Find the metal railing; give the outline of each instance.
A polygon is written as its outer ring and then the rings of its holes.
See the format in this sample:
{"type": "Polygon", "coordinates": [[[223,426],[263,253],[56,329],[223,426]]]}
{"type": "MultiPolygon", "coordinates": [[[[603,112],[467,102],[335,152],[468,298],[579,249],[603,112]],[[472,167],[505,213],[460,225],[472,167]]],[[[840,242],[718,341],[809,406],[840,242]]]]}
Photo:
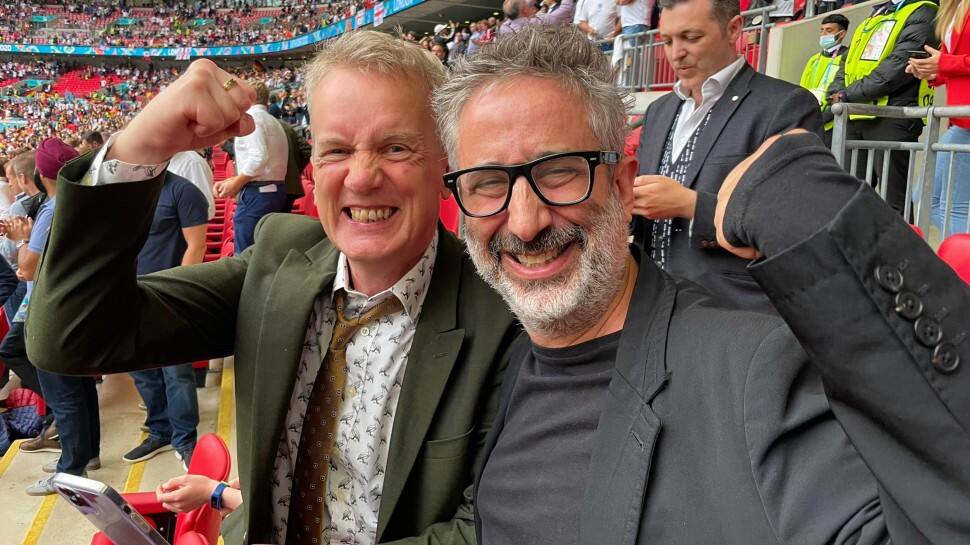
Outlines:
{"type": "MultiPolygon", "coordinates": [[[[622,36],[615,43],[621,50],[619,54],[617,84],[630,91],[669,89],[677,80],[675,71],[666,58],[658,29],[622,36]]],[[[775,24],[768,15],[777,9],[777,4],[741,12],[745,22],[738,44],[738,51],[758,72],[764,72],[767,58],[768,32],[775,24]]]]}
{"type": "Polygon", "coordinates": [[[939,142],[943,118],[970,117],[970,106],[936,107],[900,107],[845,103],[832,104],[832,111],[835,115],[832,143],[832,152],[842,166],[876,188],[882,198],[887,199],[892,154],[902,152],[909,153],[906,181],[903,217],[914,222],[928,238],[930,232],[932,205],[937,164],[940,154],[949,153],[949,166],[944,186],[941,191],[945,207],[941,229],[943,236],[950,234],[954,192],[955,153],[970,153],[970,144],[943,144],[939,142]],[[921,142],[878,141],[868,140],[848,140],[850,115],[861,115],[899,119],[926,120],[921,142]],[[865,167],[862,171],[861,155],[865,151],[865,167]]]}

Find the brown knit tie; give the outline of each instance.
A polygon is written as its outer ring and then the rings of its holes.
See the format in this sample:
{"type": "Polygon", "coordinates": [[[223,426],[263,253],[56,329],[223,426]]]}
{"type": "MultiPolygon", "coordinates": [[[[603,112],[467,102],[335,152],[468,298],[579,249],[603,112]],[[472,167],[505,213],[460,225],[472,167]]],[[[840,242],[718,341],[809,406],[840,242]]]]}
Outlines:
{"type": "Polygon", "coordinates": [[[346,346],[360,328],[383,316],[399,311],[402,307],[400,301],[394,296],[389,297],[355,319],[345,318],[346,292],[341,290],[334,295],[334,307],[336,319],[329,347],[312,389],[304,421],[294,472],[287,529],[286,545],[310,545],[322,543],[323,513],[327,495],[327,479],[332,453],[335,447],[337,426],[346,380],[346,346]]]}

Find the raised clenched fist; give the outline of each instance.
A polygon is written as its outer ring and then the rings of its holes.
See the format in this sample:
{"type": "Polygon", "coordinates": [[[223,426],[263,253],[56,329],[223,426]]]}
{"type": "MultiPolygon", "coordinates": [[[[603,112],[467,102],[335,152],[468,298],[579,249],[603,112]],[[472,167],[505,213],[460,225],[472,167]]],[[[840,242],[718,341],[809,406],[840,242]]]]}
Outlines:
{"type": "Polygon", "coordinates": [[[204,148],[219,144],[224,140],[252,132],[255,127],[254,121],[246,112],[255,100],[255,91],[247,84],[223,70],[210,60],[202,59],[193,62],[185,73],[151,101],[128,125],[115,141],[107,157],[134,164],[155,164],[165,162],[177,152],[204,148]]]}

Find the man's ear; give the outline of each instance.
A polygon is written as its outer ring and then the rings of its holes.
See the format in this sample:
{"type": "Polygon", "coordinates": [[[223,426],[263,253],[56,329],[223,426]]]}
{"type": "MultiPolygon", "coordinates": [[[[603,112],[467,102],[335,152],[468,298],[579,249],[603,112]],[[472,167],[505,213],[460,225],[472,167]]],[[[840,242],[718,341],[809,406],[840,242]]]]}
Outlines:
{"type": "Polygon", "coordinates": [[[727,27],[728,35],[732,43],[736,43],[740,39],[744,24],[744,19],[740,15],[736,15],[728,22],[727,27]]]}
{"type": "Polygon", "coordinates": [[[616,190],[626,213],[628,219],[632,221],[632,211],[634,204],[633,184],[638,171],[638,160],[633,156],[623,156],[619,162],[614,168],[612,183],[615,184],[616,190]]]}

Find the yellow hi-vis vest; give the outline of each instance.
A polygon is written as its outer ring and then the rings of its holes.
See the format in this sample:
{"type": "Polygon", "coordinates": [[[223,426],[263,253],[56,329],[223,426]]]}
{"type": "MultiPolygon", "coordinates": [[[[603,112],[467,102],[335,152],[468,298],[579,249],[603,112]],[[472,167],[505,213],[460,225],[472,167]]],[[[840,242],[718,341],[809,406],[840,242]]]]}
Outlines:
{"type": "MultiPolygon", "coordinates": [[[[872,16],[864,21],[855,31],[850,48],[845,60],[844,77],[846,88],[872,73],[892,52],[907,19],[920,7],[929,6],[937,11],[938,5],[930,1],[920,1],[905,5],[894,11],[872,16]]],[[[920,106],[932,106],[934,91],[925,80],[920,83],[918,98],[920,106]]],[[[888,105],[888,96],[883,96],[869,103],[877,105],[888,105]]],[[[871,119],[875,116],[852,114],[849,119],[871,119]]]]}
{"type": "MultiPolygon", "coordinates": [[[[819,102],[823,112],[828,106],[828,88],[845,58],[846,52],[832,57],[820,52],[812,56],[808,61],[801,76],[800,85],[811,92],[819,102]]],[[[825,125],[824,130],[830,130],[835,122],[830,122],[825,125]]]]}

